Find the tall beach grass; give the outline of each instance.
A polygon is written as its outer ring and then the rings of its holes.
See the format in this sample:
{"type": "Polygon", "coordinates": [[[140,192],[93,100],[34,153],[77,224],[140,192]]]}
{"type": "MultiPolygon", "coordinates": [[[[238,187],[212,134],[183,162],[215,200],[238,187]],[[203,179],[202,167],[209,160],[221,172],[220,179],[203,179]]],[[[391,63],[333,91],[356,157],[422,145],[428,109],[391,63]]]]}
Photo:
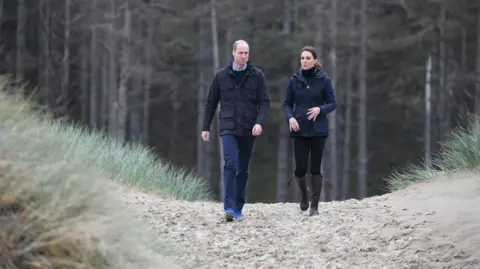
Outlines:
{"type": "Polygon", "coordinates": [[[77,166],[83,164],[67,161],[59,161],[55,163],[39,165],[32,162],[25,163],[0,160],[0,268],[11,269],[78,269],[82,268],[97,269],[124,269],[137,268],[160,269],[181,268],[168,257],[175,249],[156,238],[155,232],[141,222],[127,210],[120,197],[120,192],[115,184],[94,170],[78,171],[77,166]]]}
{"type": "Polygon", "coordinates": [[[58,160],[68,160],[82,164],[78,169],[99,169],[112,180],[126,186],[136,187],[144,191],[154,193],[167,198],[180,199],[191,201],[210,199],[210,189],[207,181],[191,172],[176,167],[165,160],[160,160],[146,148],[138,143],[123,144],[114,138],[100,133],[90,131],[83,127],[38,117],[32,103],[27,103],[16,95],[6,95],[1,89],[7,87],[8,79],[0,78],[0,126],[1,130],[0,137],[6,143],[0,143],[0,151],[7,151],[9,157],[24,161],[30,161],[46,163],[56,162],[58,160]]]}
{"type": "Polygon", "coordinates": [[[403,189],[419,181],[425,181],[446,173],[452,173],[457,171],[464,170],[475,172],[480,168],[480,117],[471,114],[467,116],[467,127],[458,127],[453,130],[442,144],[439,153],[428,160],[424,160],[422,164],[418,165],[410,165],[405,168],[394,171],[386,180],[389,191],[394,191],[403,189]]]}
{"type": "Polygon", "coordinates": [[[205,199],[209,196],[206,183],[200,178],[155,159],[151,153],[137,145],[123,146],[116,141],[74,126],[53,121],[36,113],[31,104],[16,95],[7,94],[2,90],[10,89],[8,79],[0,77],[0,268],[13,269],[84,269],[120,269],[143,268],[148,269],[181,268],[166,256],[174,257],[176,247],[163,242],[150,227],[139,220],[135,213],[129,211],[122,198],[121,185],[136,187],[170,198],[193,200],[205,199]]]}

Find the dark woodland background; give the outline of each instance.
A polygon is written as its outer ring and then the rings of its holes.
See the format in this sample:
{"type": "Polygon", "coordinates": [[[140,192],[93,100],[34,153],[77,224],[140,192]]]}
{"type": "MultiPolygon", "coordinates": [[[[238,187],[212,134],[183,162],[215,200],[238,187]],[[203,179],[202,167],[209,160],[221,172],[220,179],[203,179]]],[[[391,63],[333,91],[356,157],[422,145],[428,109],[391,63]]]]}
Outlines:
{"type": "Polygon", "coordinates": [[[288,187],[286,183],[292,174],[292,144],[288,136],[288,127],[281,108],[288,77],[299,68],[299,50],[306,45],[314,45],[318,50],[325,70],[333,80],[339,107],[330,117],[331,134],[324,157],[323,168],[327,179],[336,183],[336,187],[322,195],[326,201],[368,197],[386,192],[384,178],[394,170],[435,153],[450,130],[459,124],[465,124],[463,117],[480,109],[480,6],[479,1],[459,0],[265,0],[261,1],[201,0],[0,0],[0,65],[3,73],[11,74],[17,83],[28,85],[29,91],[37,90],[38,102],[59,117],[107,132],[124,141],[143,141],[164,159],[184,168],[194,170],[210,181],[213,190],[220,196],[219,175],[221,168],[217,140],[207,144],[200,141],[200,129],[204,100],[215,70],[231,61],[232,41],[243,38],[251,45],[250,60],[264,70],[267,79],[272,103],[268,124],[258,141],[253,159],[249,187],[249,202],[293,201],[298,198],[295,184],[288,187]]]}

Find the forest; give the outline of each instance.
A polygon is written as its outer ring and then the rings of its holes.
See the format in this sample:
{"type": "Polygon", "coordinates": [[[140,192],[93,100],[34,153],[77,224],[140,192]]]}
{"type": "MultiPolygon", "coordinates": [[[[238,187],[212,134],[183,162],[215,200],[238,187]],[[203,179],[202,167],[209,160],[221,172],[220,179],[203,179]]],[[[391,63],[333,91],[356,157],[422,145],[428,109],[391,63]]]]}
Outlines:
{"type": "Polygon", "coordinates": [[[314,46],[320,54],[320,62],[334,84],[338,107],[329,117],[330,129],[322,166],[325,177],[334,185],[322,194],[322,201],[360,199],[388,192],[385,180],[393,171],[434,156],[454,128],[464,125],[469,114],[477,114],[480,108],[480,3],[468,0],[246,0],[242,1],[226,0],[62,0],[12,1],[0,0],[0,53],[1,73],[10,75],[16,84],[27,86],[24,95],[33,97],[38,104],[57,118],[114,136],[121,141],[142,143],[153,150],[162,160],[200,175],[208,181],[218,200],[222,197],[220,174],[223,168],[217,135],[210,143],[204,143],[200,136],[205,100],[215,71],[232,61],[232,45],[235,40],[244,39],[250,44],[250,61],[263,70],[267,80],[272,105],[262,136],[258,138],[252,161],[248,189],[248,202],[275,202],[298,201],[296,184],[286,185],[293,173],[293,158],[292,145],[282,107],[288,79],[300,66],[300,48],[309,45],[314,46]]]}

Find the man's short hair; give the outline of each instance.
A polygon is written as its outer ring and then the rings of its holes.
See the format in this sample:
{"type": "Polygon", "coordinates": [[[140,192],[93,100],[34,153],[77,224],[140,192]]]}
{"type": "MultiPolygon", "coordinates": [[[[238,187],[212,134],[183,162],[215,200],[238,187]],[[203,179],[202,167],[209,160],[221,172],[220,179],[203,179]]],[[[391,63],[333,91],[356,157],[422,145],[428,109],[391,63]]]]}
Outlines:
{"type": "Polygon", "coordinates": [[[244,40],[236,40],[233,44],[233,49],[235,52],[239,44],[243,43],[247,45],[248,46],[250,45],[244,40]]]}

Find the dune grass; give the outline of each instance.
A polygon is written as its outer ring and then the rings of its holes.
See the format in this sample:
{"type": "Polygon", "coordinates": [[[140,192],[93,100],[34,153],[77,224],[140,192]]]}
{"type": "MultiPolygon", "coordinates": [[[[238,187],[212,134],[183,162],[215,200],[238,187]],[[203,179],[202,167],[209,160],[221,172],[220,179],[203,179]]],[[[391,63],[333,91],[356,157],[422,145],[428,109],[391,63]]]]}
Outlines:
{"type": "Polygon", "coordinates": [[[480,118],[472,114],[467,116],[467,126],[463,127],[459,126],[452,131],[447,138],[441,145],[441,149],[437,155],[428,160],[424,160],[422,164],[418,165],[410,165],[405,168],[394,171],[386,180],[389,191],[401,190],[417,182],[429,180],[436,176],[461,170],[477,171],[480,166],[480,118]]]}
{"type": "Polygon", "coordinates": [[[21,98],[7,94],[2,90],[9,89],[8,79],[0,77],[0,268],[13,269],[36,268],[67,269],[144,268],[148,269],[181,268],[168,260],[165,256],[175,254],[176,249],[158,238],[155,232],[128,210],[122,198],[122,184],[154,192],[168,198],[195,200],[208,198],[207,187],[203,180],[183,171],[177,171],[174,167],[156,160],[151,153],[139,146],[123,147],[113,139],[103,137],[74,126],[52,121],[45,117],[40,117],[32,106],[21,98]]]}
{"type": "Polygon", "coordinates": [[[0,268],[15,269],[37,268],[66,269],[88,268],[92,269],[109,268],[178,268],[162,254],[171,252],[164,248],[171,247],[155,240],[155,234],[126,211],[120,198],[120,192],[113,183],[95,171],[89,170],[79,172],[77,166],[82,164],[66,161],[44,165],[37,165],[33,163],[18,163],[7,161],[0,161],[0,268]]]}
{"type": "MultiPolygon", "coordinates": [[[[154,154],[138,143],[124,145],[114,138],[96,132],[92,132],[82,127],[64,123],[46,118],[40,120],[32,104],[13,96],[0,92],[0,119],[3,129],[11,130],[4,134],[6,143],[0,143],[0,148],[9,152],[9,156],[25,161],[49,163],[62,159],[83,163],[83,169],[100,169],[111,179],[125,186],[135,187],[147,192],[158,194],[164,197],[192,201],[210,199],[210,190],[207,181],[186,170],[180,169],[163,160],[159,160],[154,154]]],[[[3,80],[0,89],[5,87],[9,81],[3,80]]]]}

